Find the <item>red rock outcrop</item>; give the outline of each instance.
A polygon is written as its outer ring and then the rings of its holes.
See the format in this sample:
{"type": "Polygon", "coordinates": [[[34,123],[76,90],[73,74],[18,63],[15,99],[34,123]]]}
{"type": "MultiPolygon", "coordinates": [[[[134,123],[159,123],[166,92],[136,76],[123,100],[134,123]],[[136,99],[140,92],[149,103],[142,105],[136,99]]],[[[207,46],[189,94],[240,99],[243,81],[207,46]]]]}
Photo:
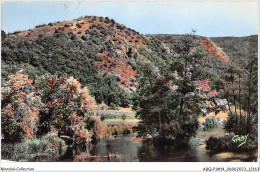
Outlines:
{"type": "Polygon", "coordinates": [[[199,41],[199,42],[202,46],[203,50],[209,53],[215,57],[217,59],[226,63],[230,63],[229,60],[228,56],[220,49],[222,48],[217,47],[213,42],[208,39],[204,38],[201,38],[199,41]]]}

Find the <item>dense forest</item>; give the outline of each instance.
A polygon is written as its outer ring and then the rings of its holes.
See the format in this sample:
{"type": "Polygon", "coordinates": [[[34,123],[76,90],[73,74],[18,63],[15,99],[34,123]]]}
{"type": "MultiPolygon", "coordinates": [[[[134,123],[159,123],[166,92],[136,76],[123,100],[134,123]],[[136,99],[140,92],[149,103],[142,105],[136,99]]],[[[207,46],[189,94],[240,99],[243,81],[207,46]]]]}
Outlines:
{"type": "MultiPolygon", "coordinates": [[[[211,136],[205,142],[206,148],[212,151],[241,150],[257,149],[258,93],[257,35],[238,38],[228,37],[208,38],[196,35],[195,31],[181,35],[143,35],[134,30],[124,26],[107,17],[86,16],[73,20],[39,25],[32,29],[7,34],[2,30],[1,79],[2,157],[17,161],[55,161],[64,155],[69,146],[74,148],[80,145],[87,150],[87,145],[96,140],[115,134],[121,133],[138,132],[137,137],[148,138],[156,145],[164,145],[187,146],[196,140],[197,130],[207,130],[221,126],[226,134],[220,137],[211,136]],[[121,108],[131,108],[139,122],[135,127],[124,125],[117,125],[109,126],[102,121],[110,118],[103,113],[98,115],[97,110],[101,110],[101,105],[106,106],[105,110],[117,110],[121,108]],[[248,135],[247,144],[240,147],[238,142],[232,142],[233,135],[248,135]],[[228,117],[220,122],[215,116],[226,113],[228,117]]],[[[133,118],[123,113],[122,120],[133,118]]]]}

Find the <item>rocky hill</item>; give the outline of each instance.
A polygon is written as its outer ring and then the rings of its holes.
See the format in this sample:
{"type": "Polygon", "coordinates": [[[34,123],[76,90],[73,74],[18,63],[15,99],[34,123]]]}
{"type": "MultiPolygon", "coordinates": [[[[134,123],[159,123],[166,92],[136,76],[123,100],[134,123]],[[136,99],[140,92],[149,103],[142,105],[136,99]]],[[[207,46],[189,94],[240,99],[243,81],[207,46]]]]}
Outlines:
{"type": "MultiPolygon", "coordinates": [[[[156,71],[158,76],[164,76],[165,70],[165,66],[169,58],[175,58],[179,56],[176,46],[181,35],[143,35],[107,17],[86,16],[73,20],[39,25],[32,29],[25,31],[18,31],[6,35],[2,30],[2,86],[6,83],[9,75],[14,74],[22,68],[33,80],[43,74],[48,73],[75,77],[84,85],[88,86],[91,95],[93,95],[98,103],[104,103],[112,107],[120,106],[125,107],[131,105],[131,95],[136,89],[138,72],[137,61],[145,61],[151,63],[156,71]]],[[[198,37],[199,45],[197,48],[201,48],[205,55],[203,62],[195,65],[199,68],[203,68],[213,76],[212,78],[217,78],[231,66],[235,64],[243,69],[251,55],[256,55],[257,45],[257,36],[243,37],[237,41],[233,38],[212,38],[198,37]],[[246,51],[238,47],[246,45],[246,51]]]]}
{"type": "Polygon", "coordinates": [[[231,60],[236,62],[242,65],[242,66],[246,66],[248,63],[248,59],[253,57],[257,57],[258,55],[257,51],[258,43],[258,35],[250,35],[252,36],[240,37],[216,37],[210,38],[211,40],[215,42],[216,46],[217,45],[224,50],[223,51],[227,53],[231,60]]]}

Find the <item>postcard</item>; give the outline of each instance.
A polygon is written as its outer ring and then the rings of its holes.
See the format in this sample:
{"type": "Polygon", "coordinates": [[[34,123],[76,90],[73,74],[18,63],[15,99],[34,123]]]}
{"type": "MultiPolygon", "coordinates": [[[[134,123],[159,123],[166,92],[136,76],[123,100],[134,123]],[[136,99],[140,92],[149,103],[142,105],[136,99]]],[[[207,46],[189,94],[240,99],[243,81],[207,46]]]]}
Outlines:
{"type": "Polygon", "coordinates": [[[1,166],[2,171],[39,171],[43,170],[68,171],[141,171],[258,171],[258,53],[259,1],[45,1],[2,1],[1,6],[1,166]]]}

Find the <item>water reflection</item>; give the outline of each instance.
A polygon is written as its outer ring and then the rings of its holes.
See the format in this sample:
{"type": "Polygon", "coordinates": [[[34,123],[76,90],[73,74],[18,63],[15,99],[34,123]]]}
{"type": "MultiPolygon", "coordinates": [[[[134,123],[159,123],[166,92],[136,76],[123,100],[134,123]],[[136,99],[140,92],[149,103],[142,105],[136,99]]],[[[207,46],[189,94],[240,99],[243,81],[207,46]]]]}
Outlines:
{"type": "Polygon", "coordinates": [[[144,162],[192,162],[197,161],[197,158],[195,154],[193,149],[190,147],[184,147],[164,146],[159,146],[152,143],[148,141],[144,141],[138,152],[139,161],[144,162]]]}
{"type": "Polygon", "coordinates": [[[75,157],[79,158],[80,157],[82,161],[88,161],[88,159],[82,159],[82,157],[93,156],[103,157],[102,161],[127,162],[213,162],[242,161],[257,161],[257,150],[236,153],[232,152],[225,152],[214,154],[209,151],[205,149],[205,145],[194,147],[187,147],[183,148],[171,146],[158,146],[147,140],[143,141],[130,141],[136,134],[131,134],[127,135],[112,136],[98,141],[94,144],[92,144],[84,151],[82,150],[81,152],[77,151],[77,156],[74,153],[68,154],[61,161],[75,161],[75,157]],[[117,153],[122,156],[119,158],[114,158],[110,159],[108,155],[111,153],[117,153]]]}
{"type": "Polygon", "coordinates": [[[128,141],[135,136],[134,134],[130,134],[128,135],[120,135],[116,137],[111,137],[104,139],[100,140],[97,144],[92,145],[92,147],[90,151],[91,154],[97,156],[101,156],[108,155],[108,153],[118,153],[122,155],[122,157],[117,159],[113,159],[112,161],[135,162],[139,161],[138,155],[138,151],[142,145],[142,142],[134,142],[128,141]]]}

